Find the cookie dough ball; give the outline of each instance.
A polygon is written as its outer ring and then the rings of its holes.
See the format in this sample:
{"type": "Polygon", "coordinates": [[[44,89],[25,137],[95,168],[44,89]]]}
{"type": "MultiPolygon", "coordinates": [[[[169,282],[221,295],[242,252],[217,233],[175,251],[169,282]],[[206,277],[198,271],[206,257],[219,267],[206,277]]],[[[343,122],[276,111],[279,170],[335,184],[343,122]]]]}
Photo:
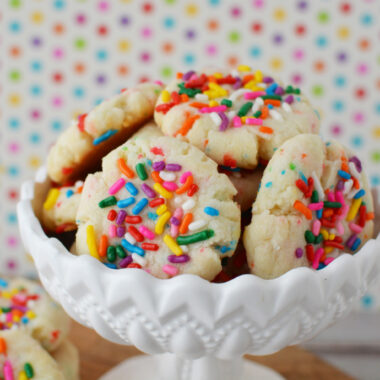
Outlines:
{"type": "Polygon", "coordinates": [[[151,136],[147,133],[142,137],[133,138],[103,159],[103,171],[87,177],[82,194],[77,217],[79,226],[76,238],[77,254],[91,254],[112,268],[142,268],[158,278],[166,278],[185,273],[193,273],[211,281],[221,269],[221,258],[225,255],[233,255],[240,233],[240,211],[238,206],[233,200],[236,191],[226,176],[218,173],[216,163],[195,147],[172,137],[158,137],[154,131],[151,136]]]}
{"type": "Polygon", "coordinates": [[[298,88],[287,86],[258,70],[254,71],[249,66],[239,66],[238,70],[231,72],[208,70],[204,72],[191,71],[177,75],[177,79],[167,86],[160,96],[155,111],[155,120],[162,129],[165,135],[181,137],[196,146],[221,165],[251,169],[256,168],[259,158],[269,160],[280,145],[291,137],[304,133],[319,133],[319,117],[305,96],[298,88]]]}
{"type": "Polygon", "coordinates": [[[40,342],[43,347],[49,351],[55,350],[62,342],[68,334],[70,321],[68,317],[60,306],[55,303],[38,283],[21,278],[16,278],[12,279],[0,278],[0,307],[3,308],[3,312],[0,316],[0,330],[18,329],[24,331],[40,342]]]}
{"type": "Polygon", "coordinates": [[[87,173],[92,172],[100,166],[101,158],[118,146],[125,142],[131,135],[153,117],[154,107],[158,96],[162,89],[161,84],[151,83],[142,83],[133,88],[124,90],[119,94],[103,102],[87,114],[80,115],[78,120],[73,121],[68,129],[64,131],[50,151],[48,156],[47,165],[48,174],[52,180],[60,184],[73,180],[84,178],[87,173]]]}
{"type": "Polygon", "coordinates": [[[24,332],[20,330],[10,330],[8,331],[0,331],[0,362],[1,372],[5,379],[23,379],[44,380],[65,380],[64,376],[58,366],[57,362],[41,347],[39,343],[24,332]]]}
{"type": "Polygon", "coordinates": [[[345,147],[334,141],[324,143],[318,135],[304,134],[295,137],[286,142],[276,152],[265,170],[260,190],[253,206],[251,224],[246,228],[243,239],[251,272],[263,278],[275,278],[295,267],[308,266],[320,270],[343,252],[354,253],[373,235],[373,201],[366,177],[359,159],[345,147]]]}
{"type": "Polygon", "coordinates": [[[78,181],[72,186],[52,187],[49,191],[43,205],[42,216],[42,222],[44,227],[49,230],[57,232],[57,233],[76,230],[76,215],[83,186],[83,181],[78,181]]]}
{"type": "Polygon", "coordinates": [[[58,348],[58,349],[51,353],[51,355],[57,363],[60,370],[63,373],[65,380],[79,380],[79,369],[80,364],[79,357],[79,353],[77,349],[70,341],[66,339],[58,348]]]}

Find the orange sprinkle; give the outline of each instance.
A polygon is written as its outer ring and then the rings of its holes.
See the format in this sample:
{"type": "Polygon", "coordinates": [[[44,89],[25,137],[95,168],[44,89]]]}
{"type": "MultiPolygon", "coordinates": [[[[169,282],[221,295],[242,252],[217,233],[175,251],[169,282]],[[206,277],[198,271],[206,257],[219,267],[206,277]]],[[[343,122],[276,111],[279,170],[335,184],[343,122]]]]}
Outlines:
{"type": "Polygon", "coordinates": [[[177,79],[182,79],[183,73],[179,72],[178,71],[176,75],[177,79]]]}
{"type": "Polygon", "coordinates": [[[334,210],[332,209],[325,209],[323,212],[323,218],[328,218],[334,214],[334,210]]]}
{"type": "Polygon", "coordinates": [[[118,167],[121,172],[130,179],[134,177],[134,172],[128,167],[123,158],[119,158],[118,161],[118,167]]]}
{"type": "Polygon", "coordinates": [[[349,168],[346,162],[342,161],[341,170],[346,171],[348,173],[350,172],[349,168]]]}
{"type": "Polygon", "coordinates": [[[269,110],[268,107],[264,106],[263,108],[262,106],[260,118],[262,119],[266,119],[267,118],[269,114],[269,110]]]}
{"type": "Polygon", "coordinates": [[[300,212],[309,220],[313,219],[312,218],[312,211],[301,202],[302,201],[296,200],[293,205],[293,206],[296,210],[300,212]]]}
{"type": "Polygon", "coordinates": [[[217,80],[213,75],[209,75],[211,76],[208,76],[208,81],[211,82],[215,82],[216,84],[217,80]]]}
{"type": "Polygon", "coordinates": [[[83,185],[79,187],[78,186],[77,191],[80,195],[81,194],[83,190],[83,185]]]}
{"type": "Polygon", "coordinates": [[[243,78],[243,85],[244,85],[250,81],[254,79],[254,75],[252,74],[247,74],[249,75],[245,75],[243,78]]]}
{"type": "Polygon", "coordinates": [[[265,105],[272,105],[276,107],[280,107],[281,106],[281,102],[280,100],[270,99],[265,99],[264,102],[265,105]]]}
{"type": "Polygon", "coordinates": [[[273,129],[269,127],[265,126],[260,126],[259,129],[260,132],[268,134],[272,134],[273,133],[273,129]]]}
{"type": "Polygon", "coordinates": [[[205,141],[204,139],[204,147],[206,147],[208,145],[209,141],[207,138],[205,141]]]}
{"type": "Polygon", "coordinates": [[[368,212],[366,215],[366,220],[369,221],[369,220],[373,220],[375,216],[374,217],[374,212],[368,212]]]}
{"type": "Polygon", "coordinates": [[[152,171],[151,175],[154,181],[160,183],[160,185],[163,181],[161,177],[159,176],[159,172],[155,171],[152,171]]]}
{"type": "Polygon", "coordinates": [[[108,244],[108,239],[106,235],[102,235],[100,240],[99,249],[99,256],[101,257],[105,257],[107,252],[108,244]]]}
{"type": "Polygon", "coordinates": [[[181,102],[185,102],[189,101],[189,96],[186,94],[182,94],[180,95],[181,101],[181,102]]]}
{"type": "Polygon", "coordinates": [[[199,109],[207,107],[208,107],[210,106],[206,103],[196,102],[192,102],[194,103],[190,103],[189,106],[199,109]]]}
{"type": "Polygon", "coordinates": [[[193,176],[191,175],[187,177],[185,182],[181,187],[176,190],[176,194],[182,194],[186,192],[190,187],[193,183],[193,176]]]}
{"type": "Polygon", "coordinates": [[[19,310],[12,310],[12,313],[13,317],[17,317],[21,318],[23,316],[23,312],[19,310]]]}
{"type": "Polygon", "coordinates": [[[195,121],[201,117],[198,115],[194,115],[187,118],[186,118],[181,127],[175,134],[175,136],[179,134],[183,135],[181,136],[186,136],[188,132],[192,127],[195,121]]]}
{"type": "Polygon", "coordinates": [[[4,338],[0,337],[0,354],[8,355],[7,354],[7,347],[6,342],[4,338]]]}
{"type": "Polygon", "coordinates": [[[351,177],[353,181],[353,185],[355,189],[360,189],[360,184],[358,180],[354,177],[353,176],[351,177]]]}
{"type": "Polygon", "coordinates": [[[182,220],[182,221],[179,228],[179,232],[180,234],[184,234],[188,231],[188,227],[191,222],[192,222],[193,218],[193,214],[191,213],[187,213],[182,220]]]}

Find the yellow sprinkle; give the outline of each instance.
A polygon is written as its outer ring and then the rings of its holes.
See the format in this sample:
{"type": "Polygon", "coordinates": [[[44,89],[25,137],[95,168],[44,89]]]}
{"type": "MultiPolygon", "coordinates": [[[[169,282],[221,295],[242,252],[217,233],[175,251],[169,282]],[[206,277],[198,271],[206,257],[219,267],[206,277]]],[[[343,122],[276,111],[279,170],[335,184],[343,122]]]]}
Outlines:
{"type": "Polygon", "coordinates": [[[176,242],[170,235],[166,234],[163,239],[164,242],[173,253],[177,256],[183,255],[182,254],[182,250],[178,244],[176,242]]]}
{"type": "Polygon", "coordinates": [[[256,81],[258,82],[262,82],[263,78],[263,74],[262,71],[258,70],[257,70],[254,75],[256,81]]]}
{"type": "Polygon", "coordinates": [[[219,79],[223,77],[223,74],[219,72],[215,72],[213,75],[213,77],[218,78],[219,79]]]}
{"type": "Polygon", "coordinates": [[[348,221],[352,221],[355,217],[356,216],[359,209],[361,205],[362,201],[362,199],[360,198],[358,199],[354,199],[354,200],[351,205],[351,207],[347,215],[346,220],[348,221]]]}
{"type": "Polygon", "coordinates": [[[163,90],[165,91],[162,91],[161,96],[162,101],[166,103],[170,101],[171,97],[169,92],[167,90],[163,90]]]}
{"type": "Polygon", "coordinates": [[[93,225],[88,225],[86,229],[87,237],[87,244],[90,254],[97,259],[100,260],[97,247],[96,242],[95,234],[93,225]]]}
{"type": "Polygon", "coordinates": [[[321,227],[320,232],[322,235],[324,239],[324,240],[328,240],[329,238],[329,234],[327,230],[323,228],[322,229],[321,227]]]}
{"type": "Polygon", "coordinates": [[[28,380],[28,378],[25,372],[23,371],[22,371],[19,373],[18,380],[28,380]]]}
{"type": "Polygon", "coordinates": [[[330,246],[326,246],[328,247],[324,247],[325,254],[328,254],[332,252],[335,248],[330,246]]]}
{"type": "Polygon", "coordinates": [[[60,194],[60,192],[58,189],[52,188],[54,189],[50,189],[46,199],[43,205],[43,206],[45,210],[49,210],[53,208],[60,194]]]}
{"type": "Polygon", "coordinates": [[[247,65],[239,65],[237,68],[238,71],[243,72],[247,72],[251,71],[251,67],[247,65]]]}
{"type": "Polygon", "coordinates": [[[36,316],[36,314],[31,310],[27,311],[26,314],[27,318],[32,319],[34,319],[36,316]]]}
{"type": "Polygon", "coordinates": [[[13,315],[13,320],[15,323],[19,323],[20,321],[20,317],[16,315],[14,317],[13,315]]]}
{"type": "Polygon", "coordinates": [[[2,297],[8,299],[10,299],[12,296],[9,291],[3,291],[2,293],[2,297]]]}
{"type": "Polygon", "coordinates": [[[162,234],[164,230],[166,224],[170,218],[171,217],[171,213],[168,211],[167,211],[159,217],[156,223],[155,228],[155,232],[158,234],[162,234]]]}
{"type": "Polygon", "coordinates": [[[334,240],[335,238],[335,234],[331,233],[329,236],[329,240],[334,240]]]}
{"type": "Polygon", "coordinates": [[[163,197],[167,199],[169,199],[173,197],[173,196],[172,192],[167,191],[160,183],[155,183],[153,186],[154,190],[160,194],[163,197]]]}
{"type": "Polygon", "coordinates": [[[244,125],[245,123],[247,118],[248,117],[244,116],[240,118],[242,119],[241,120],[244,125]]]}
{"type": "Polygon", "coordinates": [[[219,103],[217,101],[213,100],[212,99],[209,103],[210,108],[211,107],[215,107],[219,105],[219,103]]]}
{"type": "MultiPolygon", "coordinates": [[[[256,80],[253,79],[253,80],[248,81],[244,86],[244,88],[252,90],[252,91],[257,88],[257,84],[256,80]]],[[[263,90],[261,87],[260,90],[263,90]]]]}
{"type": "Polygon", "coordinates": [[[156,210],[157,215],[161,215],[165,212],[167,211],[167,207],[166,204],[163,204],[159,206],[156,210]]]}

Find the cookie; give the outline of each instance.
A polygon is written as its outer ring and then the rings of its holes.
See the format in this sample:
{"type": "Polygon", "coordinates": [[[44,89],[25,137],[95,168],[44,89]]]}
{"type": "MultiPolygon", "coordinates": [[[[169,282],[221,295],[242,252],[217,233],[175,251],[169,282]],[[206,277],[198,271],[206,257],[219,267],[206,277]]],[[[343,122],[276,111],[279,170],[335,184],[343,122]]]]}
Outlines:
{"type": "Polygon", "coordinates": [[[0,373],[5,380],[14,380],[12,379],[25,380],[29,379],[38,380],[65,380],[64,376],[58,366],[57,362],[41,347],[39,343],[24,332],[20,330],[10,330],[8,331],[0,331],[0,373]]]}
{"type": "Polygon", "coordinates": [[[160,96],[154,114],[156,122],[162,129],[165,135],[181,137],[202,150],[220,165],[252,169],[256,168],[259,158],[269,160],[277,148],[284,142],[295,135],[305,133],[319,133],[319,117],[305,96],[298,88],[283,85],[278,81],[258,70],[254,72],[249,66],[239,66],[238,70],[229,73],[209,70],[202,72],[191,71],[177,74],[177,79],[167,86],[160,96]]]}
{"type": "Polygon", "coordinates": [[[55,186],[50,189],[43,204],[42,213],[42,225],[48,230],[58,233],[69,231],[76,230],[76,215],[83,186],[83,181],[78,181],[72,186],[55,186]]]}
{"type": "Polygon", "coordinates": [[[87,173],[95,171],[100,165],[101,158],[118,146],[126,141],[136,130],[153,117],[154,106],[162,87],[160,83],[142,83],[133,88],[124,90],[119,94],[103,102],[87,114],[82,115],[72,122],[68,129],[64,131],[50,151],[48,156],[47,165],[48,174],[52,180],[59,184],[84,178],[87,173]]]}
{"type": "Polygon", "coordinates": [[[263,278],[274,278],[296,267],[305,266],[320,269],[327,265],[343,252],[354,253],[372,236],[374,215],[372,196],[360,161],[354,154],[337,142],[332,141],[325,144],[319,136],[310,134],[303,134],[290,139],[277,150],[264,172],[262,184],[252,210],[252,222],[245,230],[243,239],[251,272],[263,278]]]}
{"type": "Polygon", "coordinates": [[[211,281],[221,270],[221,257],[233,255],[240,233],[240,211],[238,206],[233,200],[236,191],[226,176],[218,173],[216,163],[195,147],[172,137],[158,136],[155,128],[151,132],[145,130],[130,139],[103,159],[103,171],[87,177],[84,186],[77,216],[79,225],[76,237],[76,252],[81,255],[90,254],[99,259],[111,268],[142,268],[158,278],[167,278],[184,273],[196,274],[211,281]]]}
{"type": "Polygon", "coordinates": [[[49,351],[55,350],[62,342],[68,334],[70,321],[68,317],[60,306],[53,302],[46,292],[38,283],[20,278],[8,279],[0,278],[0,306],[4,312],[0,316],[0,330],[18,329],[26,332],[41,343],[44,348],[49,351]]]}
{"type": "Polygon", "coordinates": [[[51,355],[57,363],[60,370],[63,373],[65,380],[79,380],[79,364],[80,366],[79,357],[79,353],[77,349],[70,341],[66,339],[58,348],[58,349],[51,353],[51,355]]]}

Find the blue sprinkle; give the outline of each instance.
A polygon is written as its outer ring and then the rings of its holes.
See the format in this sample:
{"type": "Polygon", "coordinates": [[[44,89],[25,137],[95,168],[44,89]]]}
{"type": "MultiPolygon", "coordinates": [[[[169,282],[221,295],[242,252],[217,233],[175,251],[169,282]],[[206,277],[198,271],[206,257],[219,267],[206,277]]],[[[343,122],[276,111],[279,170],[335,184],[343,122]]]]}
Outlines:
{"type": "Polygon", "coordinates": [[[284,175],[286,172],[286,170],[282,170],[281,175],[284,175]]]}
{"type": "Polygon", "coordinates": [[[322,263],[319,263],[319,265],[317,269],[318,270],[320,270],[326,267],[326,265],[322,263]]]}
{"type": "Polygon", "coordinates": [[[122,208],[128,207],[136,201],[134,197],[130,197],[125,199],[117,201],[117,207],[122,208]]]}
{"type": "Polygon", "coordinates": [[[148,218],[154,221],[158,218],[158,215],[152,212],[148,212],[148,218]]]}
{"type": "Polygon", "coordinates": [[[147,158],[146,162],[148,166],[152,166],[152,160],[148,159],[147,158]]]}
{"type": "Polygon", "coordinates": [[[223,246],[219,248],[220,252],[223,254],[231,250],[231,248],[226,246],[223,246]]]}
{"type": "Polygon", "coordinates": [[[265,185],[266,188],[268,188],[272,186],[272,182],[270,181],[271,182],[267,182],[265,185]]]}
{"type": "Polygon", "coordinates": [[[21,320],[21,323],[24,324],[28,324],[29,320],[29,318],[24,316],[21,320]]]}
{"type": "Polygon", "coordinates": [[[322,209],[318,210],[317,209],[316,214],[317,218],[320,219],[322,218],[322,209]]]}
{"type": "Polygon", "coordinates": [[[321,118],[320,114],[318,110],[314,109],[314,112],[319,120],[321,120],[321,118]]]}
{"type": "Polygon", "coordinates": [[[97,145],[105,141],[118,132],[118,130],[112,129],[113,130],[109,130],[100,136],[93,140],[93,145],[97,145]]]}
{"type": "Polygon", "coordinates": [[[329,146],[331,145],[331,142],[325,142],[327,143],[324,145],[329,146]]]}
{"type": "Polygon", "coordinates": [[[213,216],[217,216],[219,215],[219,211],[216,209],[212,207],[207,206],[207,207],[204,208],[204,212],[208,215],[213,216]]]}
{"type": "Polygon", "coordinates": [[[307,184],[308,184],[308,182],[306,177],[301,170],[300,172],[299,170],[299,174],[302,180],[307,184]]]}
{"type": "Polygon", "coordinates": [[[132,212],[133,215],[137,215],[147,206],[148,202],[149,202],[147,198],[143,198],[133,207],[132,212]]]}
{"type": "Polygon", "coordinates": [[[365,191],[366,190],[362,189],[360,190],[355,194],[353,198],[356,199],[358,199],[364,196],[365,195],[365,191]]]}
{"type": "Polygon", "coordinates": [[[137,246],[130,244],[127,240],[123,239],[122,239],[121,243],[124,248],[128,251],[132,253],[135,253],[143,257],[145,256],[145,251],[141,248],[137,246]]]}
{"type": "Polygon", "coordinates": [[[74,193],[75,192],[71,189],[69,189],[68,191],[67,189],[66,196],[68,198],[70,198],[74,193]]]}
{"type": "Polygon", "coordinates": [[[5,280],[1,278],[0,279],[0,287],[5,288],[9,287],[8,286],[8,282],[5,280]]]}
{"type": "Polygon", "coordinates": [[[338,170],[338,175],[343,178],[348,180],[349,178],[350,180],[351,176],[348,172],[342,170],[338,170]]]}
{"type": "Polygon", "coordinates": [[[351,248],[352,251],[354,251],[358,248],[361,243],[361,239],[359,238],[357,238],[353,244],[351,248]]]}
{"type": "Polygon", "coordinates": [[[111,269],[117,269],[117,268],[116,264],[110,263],[104,263],[104,265],[111,269]]]}
{"type": "Polygon", "coordinates": [[[132,196],[136,196],[138,194],[138,190],[137,189],[133,184],[134,183],[128,182],[127,182],[125,186],[128,191],[132,196]]]}
{"type": "Polygon", "coordinates": [[[273,83],[267,87],[266,92],[269,95],[274,95],[274,93],[276,89],[278,86],[278,84],[274,82],[275,83],[273,83]]]}
{"type": "Polygon", "coordinates": [[[268,107],[268,109],[273,109],[274,108],[272,104],[270,104],[266,107],[268,107]]]}

